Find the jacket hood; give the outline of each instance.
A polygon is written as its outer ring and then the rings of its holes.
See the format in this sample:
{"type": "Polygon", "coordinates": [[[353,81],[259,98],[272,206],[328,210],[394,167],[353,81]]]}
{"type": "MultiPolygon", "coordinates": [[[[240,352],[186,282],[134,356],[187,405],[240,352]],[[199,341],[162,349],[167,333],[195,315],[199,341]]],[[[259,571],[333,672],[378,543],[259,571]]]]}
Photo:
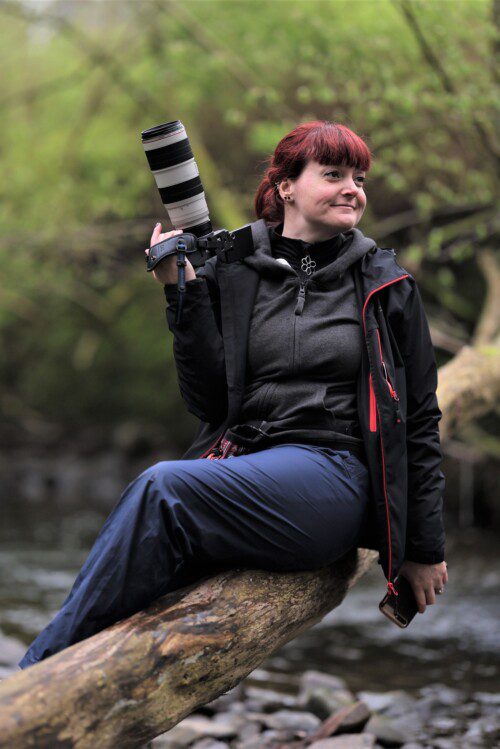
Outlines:
{"type": "MultiPolygon", "coordinates": [[[[328,265],[312,273],[311,278],[318,282],[341,278],[346,270],[377,246],[374,240],[365,236],[359,229],[354,228],[342,233],[345,240],[334,261],[328,265]]],[[[260,275],[281,276],[285,274],[297,275],[285,259],[273,257],[271,245],[271,235],[272,229],[268,226],[268,232],[260,234],[259,241],[254,242],[254,252],[243,259],[245,264],[255,269],[260,275]]],[[[311,257],[314,257],[314,248],[311,252],[311,257]]]]}

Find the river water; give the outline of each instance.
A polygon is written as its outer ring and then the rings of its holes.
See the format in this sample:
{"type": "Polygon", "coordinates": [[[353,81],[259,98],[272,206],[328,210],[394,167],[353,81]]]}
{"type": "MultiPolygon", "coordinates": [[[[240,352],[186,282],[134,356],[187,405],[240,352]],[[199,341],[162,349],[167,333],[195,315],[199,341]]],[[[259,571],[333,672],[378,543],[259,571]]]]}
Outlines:
{"type": "MultiPolygon", "coordinates": [[[[341,676],[353,691],[405,689],[411,691],[437,683],[467,691],[500,692],[500,569],[497,558],[498,536],[481,528],[464,531],[448,531],[447,550],[449,581],[444,594],[423,615],[417,614],[407,630],[401,630],[378,612],[378,604],[385,591],[385,578],[377,563],[349,593],[341,606],[333,610],[319,623],[283,647],[263,663],[267,669],[296,674],[309,669],[317,669],[341,676]]],[[[4,513],[0,537],[0,679],[13,672],[26,647],[53,616],[66,596],[105,518],[98,510],[57,512],[50,516],[39,506],[12,507],[4,513]]]]}

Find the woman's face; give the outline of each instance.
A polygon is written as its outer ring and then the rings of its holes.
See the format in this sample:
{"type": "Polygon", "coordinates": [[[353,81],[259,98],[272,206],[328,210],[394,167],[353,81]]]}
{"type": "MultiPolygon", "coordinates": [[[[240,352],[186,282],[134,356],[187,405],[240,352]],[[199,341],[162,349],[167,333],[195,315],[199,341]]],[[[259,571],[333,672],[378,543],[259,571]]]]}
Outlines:
{"type": "Polygon", "coordinates": [[[290,195],[293,201],[285,201],[285,222],[293,231],[320,238],[328,238],[334,233],[339,233],[350,229],[357,225],[361,218],[366,205],[366,197],[363,187],[365,171],[348,166],[322,165],[311,159],[297,179],[293,180],[283,180],[279,185],[281,196],[290,195]]]}

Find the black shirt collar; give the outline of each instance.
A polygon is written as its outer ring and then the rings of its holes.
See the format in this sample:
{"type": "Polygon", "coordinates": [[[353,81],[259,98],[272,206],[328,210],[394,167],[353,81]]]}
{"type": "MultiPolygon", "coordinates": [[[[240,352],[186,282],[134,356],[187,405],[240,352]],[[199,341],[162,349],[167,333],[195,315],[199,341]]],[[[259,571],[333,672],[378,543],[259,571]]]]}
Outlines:
{"type": "Polygon", "coordinates": [[[283,229],[283,223],[282,223],[270,229],[270,236],[272,251],[274,257],[283,257],[291,262],[299,260],[308,255],[316,261],[318,267],[322,267],[327,264],[331,263],[337,256],[346,239],[344,235],[340,233],[322,241],[311,243],[306,242],[300,239],[285,237],[281,233],[283,229]]]}

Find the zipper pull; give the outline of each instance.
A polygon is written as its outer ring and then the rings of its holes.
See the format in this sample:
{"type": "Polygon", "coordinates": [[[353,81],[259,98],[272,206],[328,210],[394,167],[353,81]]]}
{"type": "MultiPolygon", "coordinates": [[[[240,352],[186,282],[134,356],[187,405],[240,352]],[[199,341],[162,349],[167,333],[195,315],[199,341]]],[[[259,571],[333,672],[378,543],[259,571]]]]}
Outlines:
{"type": "Polygon", "coordinates": [[[297,303],[294,311],[296,315],[301,315],[304,307],[305,299],[306,286],[305,282],[300,284],[299,294],[297,299],[297,303]]]}
{"type": "MultiPolygon", "coordinates": [[[[399,397],[396,391],[392,386],[389,379],[386,376],[386,382],[388,386],[391,397],[395,402],[395,422],[399,424],[401,421],[401,416],[399,408],[399,397]]],[[[385,364],[384,367],[385,370],[385,364]]]]}
{"type": "Polygon", "coordinates": [[[399,595],[394,586],[392,582],[389,581],[387,585],[387,590],[388,594],[393,594],[397,597],[399,595]]]}
{"type": "Polygon", "coordinates": [[[392,386],[389,380],[387,379],[386,381],[389,388],[390,394],[393,399],[397,402],[399,402],[399,396],[398,396],[396,391],[392,386]]]}
{"type": "Polygon", "coordinates": [[[384,372],[384,377],[388,386],[390,393],[391,397],[396,401],[399,401],[399,398],[395,389],[393,388],[389,379],[386,367],[385,362],[382,360],[381,364],[384,372]]]}

